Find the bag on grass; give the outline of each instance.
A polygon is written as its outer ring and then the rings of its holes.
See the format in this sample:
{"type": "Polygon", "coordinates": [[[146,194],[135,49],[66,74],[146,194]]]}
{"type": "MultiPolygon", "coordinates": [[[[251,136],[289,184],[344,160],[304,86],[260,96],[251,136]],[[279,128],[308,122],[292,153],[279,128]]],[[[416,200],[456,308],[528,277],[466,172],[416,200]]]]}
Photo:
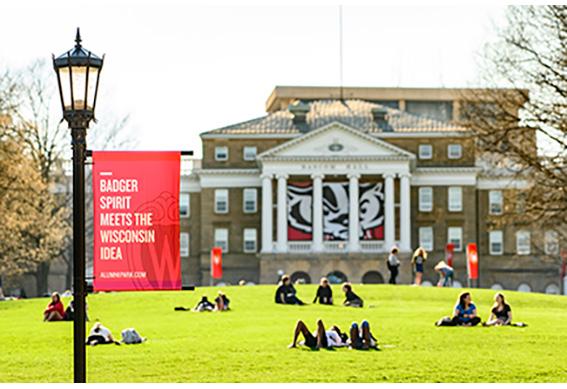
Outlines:
{"type": "Polygon", "coordinates": [[[122,338],[122,343],[127,344],[137,344],[142,343],[143,339],[142,338],[137,331],[133,328],[127,328],[129,329],[125,329],[121,332],[122,338]]]}

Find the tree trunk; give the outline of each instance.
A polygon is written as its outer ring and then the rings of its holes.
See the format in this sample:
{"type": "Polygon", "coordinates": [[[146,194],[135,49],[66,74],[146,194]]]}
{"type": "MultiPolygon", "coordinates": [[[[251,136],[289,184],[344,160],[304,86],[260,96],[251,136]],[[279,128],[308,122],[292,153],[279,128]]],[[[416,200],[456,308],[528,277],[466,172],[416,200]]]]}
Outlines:
{"type": "Polygon", "coordinates": [[[36,273],[36,279],[37,295],[42,296],[48,293],[48,277],[50,269],[50,262],[43,262],[38,265],[36,273]]]}

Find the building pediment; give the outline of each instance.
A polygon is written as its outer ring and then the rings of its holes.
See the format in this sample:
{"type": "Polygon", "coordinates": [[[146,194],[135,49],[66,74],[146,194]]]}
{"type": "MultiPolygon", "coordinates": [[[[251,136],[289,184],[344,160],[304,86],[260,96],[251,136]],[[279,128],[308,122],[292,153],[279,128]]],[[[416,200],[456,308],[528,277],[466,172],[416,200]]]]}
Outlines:
{"type": "Polygon", "coordinates": [[[406,160],[415,159],[415,155],[396,146],[338,122],[334,122],[303,135],[264,152],[258,156],[259,161],[300,159],[312,160],[321,158],[330,159],[351,159],[355,160],[366,159],[377,159],[406,160]]]}

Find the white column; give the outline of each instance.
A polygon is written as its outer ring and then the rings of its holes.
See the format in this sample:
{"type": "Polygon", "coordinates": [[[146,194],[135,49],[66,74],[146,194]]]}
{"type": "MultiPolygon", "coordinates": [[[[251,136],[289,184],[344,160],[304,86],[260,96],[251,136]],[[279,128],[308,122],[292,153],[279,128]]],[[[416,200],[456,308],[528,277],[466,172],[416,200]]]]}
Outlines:
{"type": "Polygon", "coordinates": [[[278,174],[277,177],[277,247],[277,252],[287,252],[287,242],[288,238],[287,233],[287,219],[288,215],[287,202],[287,180],[288,176],[284,174],[278,174]]]}
{"type": "Polygon", "coordinates": [[[313,198],[312,207],[313,211],[312,226],[313,230],[312,241],[312,250],[315,252],[319,252],[323,251],[323,206],[322,185],[322,181],[325,175],[318,173],[310,175],[313,180],[313,198]]]}
{"type": "Polygon", "coordinates": [[[394,175],[391,173],[384,173],[385,185],[385,237],[384,241],[385,245],[385,249],[389,251],[395,242],[395,228],[394,195],[394,175]]]}
{"type": "Polygon", "coordinates": [[[349,183],[349,252],[355,252],[360,251],[359,234],[359,181],[360,175],[357,173],[348,173],[349,183]]]}
{"type": "Polygon", "coordinates": [[[272,175],[266,174],[261,176],[262,184],[262,221],[261,219],[262,227],[262,253],[269,253],[273,251],[273,222],[272,187],[272,175]]]}
{"type": "Polygon", "coordinates": [[[411,251],[411,212],[410,189],[410,177],[409,173],[400,174],[400,251],[411,251]]]}

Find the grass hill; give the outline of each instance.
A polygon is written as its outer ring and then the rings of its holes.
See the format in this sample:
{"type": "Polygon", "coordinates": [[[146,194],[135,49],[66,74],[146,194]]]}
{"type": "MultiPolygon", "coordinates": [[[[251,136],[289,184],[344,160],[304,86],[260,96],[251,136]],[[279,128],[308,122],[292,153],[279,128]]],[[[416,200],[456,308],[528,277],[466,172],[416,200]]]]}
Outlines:
{"type": "MultiPolygon", "coordinates": [[[[87,348],[88,382],[426,382],[567,382],[567,297],[506,292],[515,320],[529,323],[528,328],[437,328],[432,324],[442,316],[449,315],[461,290],[378,285],[355,285],[355,292],[365,299],[365,307],[361,309],[332,306],[280,306],[273,303],[274,286],[225,287],[225,291],[231,299],[232,311],[223,313],[174,312],[174,306],[193,307],[202,294],[214,297],[217,288],[199,288],[194,292],[102,293],[88,296],[90,327],[97,318],[118,337],[122,328],[133,327],[150,340],[143,345],[107,345],[87,348]],[[352,321],[368,319],[383,351],[358,351],[345,349],[312,351],[305,348],[287,349],[296,320],[302,319],[313,329],[317,318],[322,318],[327,325],[336,324],[346,331],[352,321]]],[[[72,322],[44,323],[41,316],[48,298],[0,302],[0,382],[72,382],[72,322]]],[[[483,321],[488,316],[494,290],[473,290],[472,295],[483,321]]],[[[313,297],[316,285],[302,285],[298,287],[298,296],[308,303],[313,297]]],[[[334,286],[335,300],[342,302],[339,286],[334,286]]]]}

